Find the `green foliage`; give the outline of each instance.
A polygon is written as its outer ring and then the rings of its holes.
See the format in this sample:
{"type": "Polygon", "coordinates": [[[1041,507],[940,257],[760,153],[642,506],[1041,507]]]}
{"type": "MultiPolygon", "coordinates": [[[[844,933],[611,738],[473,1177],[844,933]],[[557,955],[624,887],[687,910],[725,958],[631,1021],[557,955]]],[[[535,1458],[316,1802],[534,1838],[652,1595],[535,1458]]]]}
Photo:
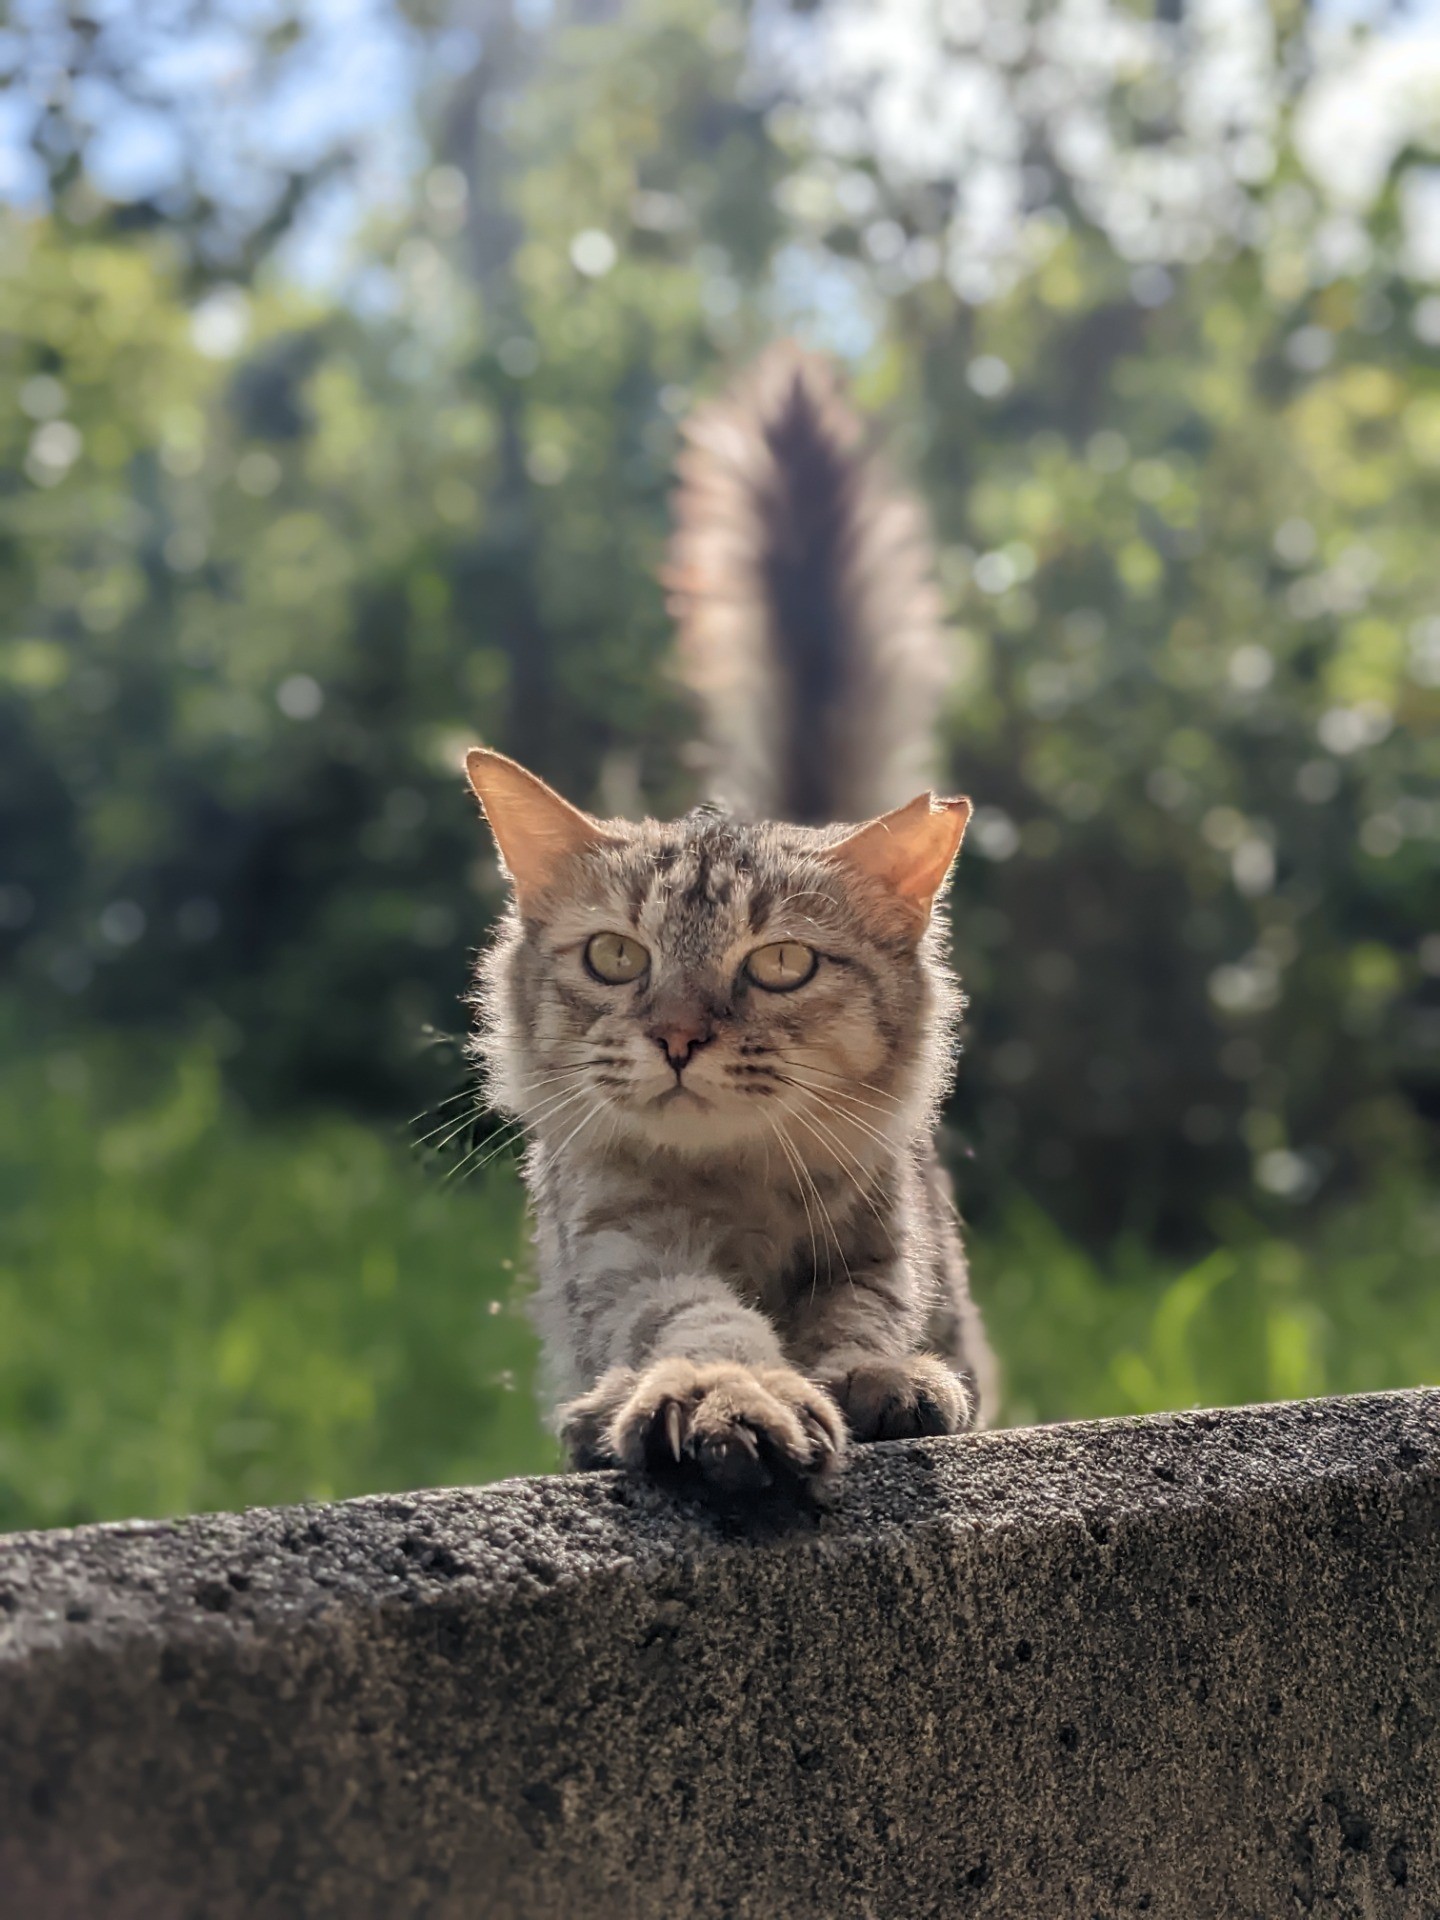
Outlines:
{"type": "MultiPolygon", "coordinates": [[[[523,1315],[524,1242],[518,1181],[504,1156],[470,1183],[421,1169],[401,1143],[334,1115],[259,1127],[226,1099],[214,1050],[63,1037],[47,1048],[21,1034],[11,1006],[4,1034],[12,1064],[0,1113],[0,1529],[328,1497],[417,1485],[474,1483],[555,1465],[556,1449],[536,1418],[533,1339],[523,1315]]],[[[1376,1197],[1332,1211],[1320,1230],[1283,1238],[1237,1222],[1230,1243],[1184,1271],[1133,1241],[1099,1263],[1029,1204],[1017,1201],[971,1238],[977,1286],[1002,1362],[1010,1423],[1406,1385],[1440,1378],[1440,1203],[1398,1182],[1376,1197]]]]}
{"type": "Polygon", "coordinates": [[[1255,1219],[1231,1221],[1231,1239],[1179,1273],[1140,1240],[1119,1243],[1102,1262],[1074,1243],[1030,1203],[1019,1202],[970,1240],[976,1287],[1003,1366],[1006,1423],[1106,1416],[1412,1386],[1440,1379],[1440,1203],[1431,1189],[1397,1178],[1366,1198],[1334,1206],[1296,1233],[1269,1233],[1255,1219]]]}
{"type": "MultiPolygon", "coordinates": [[[[955,716],[955,774],[999,812],[979,816],[981,861],[959,886],[959,943],[976,1006],[975,1080],[963,1112],[993,1161],[1050,1170],[1044,1190],[1080,1185],[1110,1222],[1171,1236],[1203,1194],[1242,1187],[1252,1168],[1261,1190],[1301,1202],[1322,1183],[1367,1183],[1422,1150],[1415,1109],[1434,1100],[1436,1053],[1420,953],[1440,820],[1433,803],[1440,702],[1417,650],[1440,584],[1431,529],[1440,506],[1440,444],[1425,437],[1440,405],[1440,368],[1394,325],[1375,330],[1378,287],[1333,286],[1282,300],[1235,262],[1190,273],[1164,305],[1095,330],[1115,298],[1100,261],[1073,242],[1057,246],[1039,280],[982,318],[965,351],[1009,353],[1013,384],[969,434],[952,423],[930,451],[934,489],[969,542],[945,556],[962,619],[965,679],[955,716]],[[1284,353],[1303,328],[1326,343],[1324,371],[1299,374],[1284,353]],[[965,459],[958,501],[948,448],[978,443],[965,459]]],[[[913,356],[923,384],[943,380],[943,358],[927,344],[913,356]]],[[[916,295],[915,327],[940,337],[954,328],[916,295]]]]}
{"type": "MultiPolygon", "coordinates": [[[[1438,1054],[1426,901],[1435,857],[1440,358],[1411,323],[1419,309],[1384,198],[1343,270],[1317,266],[1321,210],[1287,153],[1247,200],[1259,217],[1196,263],[1134,273],[1101,220],[1065,196],[1026,215],[1023,267],[971,306],[941,273],[951,202],[898,180],[861,126],[837,159],[814,112],[788,109],[749,79],[739,16],[690,0],[649,0],[609,25],[497,34],[481,95],[461,89],[407,218],[374,228],[334,297],[301,296],[276,272],[195,298],[192,252],[162,230],[101,217],[5,217],[0,342],[0,806],[16,825],[0,880],[0,933],[32,998],[79,1001],[88,1018],[212,1022],[233,1084],[262,1109],[314,1098],[402,1111],[437,1091],[418,1034],[456,1026],[466,947],[481,936],[497,880],[456,775],[456,750],[478,733],[524,756],[582,801],[670,810],[691,797],[676,751],[687,723],[666,681],[659,567],[677,419],[697,391],[797,312],[850,345],[860,382],[933,502],[956,633],[949,776],[982,802],[957,887],[957,949],[975,1009],[955,1121],[975,1150],[972,1213],[1016,1180],[1095,1245],[1120,1230],[1198,1246],[1239,1194],[1273,1216],[1422,1164],[1438,1054]]],[[[1117,80],[1117,126],[1140,109],[1117,80]]]]}
{"type": "MultiPolygon", "coordinates": [[[[423,1173],[399,1145],[338,1116],[259,1128],[225,1100],[214,1050],[199,1042],[180,1050],[68,1041],[44,1053],[30,1045],[8,1070],[0,1117],[0,1530],[483,1480],[552,1466],[556,1451],[538,1423],[533,1387],[534,1342],[515,1293],[523,1242],[519,1189],[508,1173],[462,1186],[423,1173]]],[[[15,1008],[6,1007],[5,1050],[13,1061],[20,1039],[15,1008]]]]}
{"type": "MultiPolygon", "coordinates": [[[[1433,876],[1440,829],[1440,296],[1416,279],[1400,229],[1418,122],[1372,205],[1333,206],[1299,162],[1291,129],[1313,55],[1306,15],[1286,6],[1233,51],[1265,68],[1227,133],[1186,105],[1211,43],[1117,8],[1115,68],[957,19],[917,63],[919,24],[853,37],[848,78],[827,37],[846,6],[762,16],[705,0],[639,0],[596,25],[593,8],[490,9],[479,66],[435,66],[411,203],[376,214],[326,291],[299,288],[274,244],[346,163],[343,138],[302,169],[256,152],[268,100],[329,45],[321,15],[276,13],[236,94],[174,103],[184,164],[164,199],[109,205],[85,172],[106,90],[150,86],[152,44],[125,19],[75,27],[44,6],[16,28],[43,49],[30,142],[49,201],[0,213],[0,941],[15,1030],[52,1036],[1,1089],[0,1520],[199,1505],[510,1470],[544,1458],[527,1397],[484,1384],[530,1362],[493,1252],[519,1244],[509,1179],[441,1190],[382,1142],[447,1085],[425,1029],[459,1026],[467,961],[499,899],[498,875],[459,777],[459,751],[478,735],[521,755],[584,804],[672,813],[694,798],[658,575],[679,417],[774,332],[793,328],[839,351],[933,508],[957,674],[943,725],[949,780],[980,802],[955,889],[956,951],[972,1001],[951,1143],[1018,1417],[1397,1382],[1434,1369],[1433,1135],[1440,1042],[1433,876]],[[954,62],[983,79],[1006,138],[906,163],[903,68],[937,82],[954,62]],[[1009,256],[982,259],[986,193],[1015,188],[1009,256]],[[254,152],[244,206],[220,191],[254,152]],[[1078,101],[1084,153],[1059,136],[1078,101]]],[[[444,5],[384,14],[407,59],[448,28],[444,5]]]]}

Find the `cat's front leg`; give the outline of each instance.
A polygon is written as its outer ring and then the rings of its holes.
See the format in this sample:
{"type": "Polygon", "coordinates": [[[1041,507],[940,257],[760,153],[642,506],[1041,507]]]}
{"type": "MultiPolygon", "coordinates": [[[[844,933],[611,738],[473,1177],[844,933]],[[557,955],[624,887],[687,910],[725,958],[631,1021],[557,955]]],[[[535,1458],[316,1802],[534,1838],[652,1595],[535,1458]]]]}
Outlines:
{"type": "Polygon", "coordinates": [[[920,1326],[911,1324],[921,1292],[903,1273],[889,1271],[854,1277],[848,1288],[814,1298],[795,1345],[800,1362],[843,1411],[850,1436],[860,1442],[942,1435],[963,1431],[975,1422],[976,1402],[963,1377],[941,1358],[920,1348],[920,1326]]]}
{"type": "Polygon", "coordinates": [[[606,1347],[612,1362],[592,1389],[561,1408],[561,1436],[577,1466],[619,1465],[651,1476],[695,1481],[725,1493],[815,1489],[833,1475],[844,1457],[847,1429],[838,1408],[823,1388],[783,1361],[776,1333],[761,1313],[739,1301],[719,1279],[697,1276],[626,1287],[622,1308],[610,1317],[606,1347]]]}
{"type": "Polygon", "coordinates": [[[640,1370],[616,1369],[562,1411],[562,1434],[578,1466],[619,1465],[656,1478],[693,1479],[726,1494],[757,1493],[772,1489],[813,1490],[832,1476],[843,1458],[847,1431],[838,1407],[822,1388],[787,1366],[759,1368],[732,1361],[702,1362],[671,1356],[640,1370]]]}
{"type": "Polygon", "coordinates": [[[941,1358],[921,1351],[889,1356],[854,1351],[829,1354],[817,1366],[815,1376],[842,1410],[851,1436],[858,1442],[944,1435],[965,1431],[974,1421],[974,1402],[963,1379],[941,1358]]]}

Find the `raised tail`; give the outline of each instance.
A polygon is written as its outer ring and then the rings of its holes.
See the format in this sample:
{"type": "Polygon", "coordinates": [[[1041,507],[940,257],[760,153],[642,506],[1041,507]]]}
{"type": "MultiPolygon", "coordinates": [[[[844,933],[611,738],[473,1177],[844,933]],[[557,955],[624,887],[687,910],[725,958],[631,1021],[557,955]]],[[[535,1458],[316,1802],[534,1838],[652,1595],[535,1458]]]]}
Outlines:
{"type": "Polygon", "coordinates": [[[916,500],[893,487],[827,362],[786,343],[769,350],[726,396],[697,410],[687,425],[667,583],[679,624],[681,673],[704,706],[710,781],[716,798],[743,814],[807,824],[860,820],[904,802],[931,783],[936,706],[948,677],[940,604],[925,517],[916,500]]]}

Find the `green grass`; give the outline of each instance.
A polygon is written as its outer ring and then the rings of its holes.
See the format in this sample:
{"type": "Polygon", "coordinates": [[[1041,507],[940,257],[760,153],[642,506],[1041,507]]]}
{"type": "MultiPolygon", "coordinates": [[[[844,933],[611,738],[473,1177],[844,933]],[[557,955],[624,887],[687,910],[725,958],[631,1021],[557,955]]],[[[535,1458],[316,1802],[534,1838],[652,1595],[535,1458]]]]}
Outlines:
{"type": "MultiPolygon", "coordinates": [[[[8,1065],[0,1089],[0,1528],[180,1512],[425,1485],[471,1483],[555,1465],[557,1456],[534,1411],[535,1346],[517,1297],[526,1254],[519,1186],[505,1163],[470,1184],[444,1181],[396,1140],[337,1116],[263,1128],[225,1103],[217,1061],[203,1043],[168,1050],[104,1038],[52,1049],[20,1039],[18,1024],[2,1035],[8,1065]]],[[[1102,1265],[1066,1242],[1047,1220],[1017,1202],[971,1244],[978,1288],[1004,1367],[1012,1422],[1406,1385],[1440,1376],[1440,1205],[1411,1184],[1332,1211],[1284,1236],[1237,1215],[1228,1244],[1184,1271],[1137,1246],[1119,1246],[1102,1265]]]]}
{"type": "Polygon", "coordinates": [[[1141,1244],[1121,1244],[1101,1264],[1068,1242],[1042,1214],[1023,1204],[1011,1205],[999,1230],[971,1237],[975,1285],[1003,1367],[1008,1423],[1077,1418],[1383,1389],[1440,1381],[1440,1198],[1410,1177],[1381,1192],[1297,1217],[1293,1231],[1282,1233],[1233,1208],[1227,1241],[1187,1268],[1162,1260],[1141,1244]]]}
{"type": "Polygon", "coordinates": [[[9,1066],[0,1089],[0,1528],[218,1508],[431,1484],[462,1484],[555,1465],[556,1453],[535,1415],[534,1341],[514,1295],[525,1243],[519,1191],[512,1176],[448,1186],[397,1143],[339,1117],[263,1129],[225,1107],[216,1060],[202,1045],[157,1061],[131,1048],[95,1045],[9,1066]]]}

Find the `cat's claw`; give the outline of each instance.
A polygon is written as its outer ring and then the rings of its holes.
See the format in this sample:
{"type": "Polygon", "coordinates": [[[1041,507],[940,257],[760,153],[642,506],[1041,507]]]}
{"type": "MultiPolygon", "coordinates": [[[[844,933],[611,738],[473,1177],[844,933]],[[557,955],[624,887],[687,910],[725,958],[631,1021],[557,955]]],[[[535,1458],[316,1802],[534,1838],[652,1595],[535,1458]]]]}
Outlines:
{"type": "Polygon", "coordinates": [[[843,1420],[832,1398],[821,1388],[787,1367],[753,1368],[730,1362],[701,1364],[681,1359],[659,1361],[641,1374],[608,1428],[608,1442],[616,1459],[631,1470],[662,1476],[681,1475],[725,1494],[756,1494],[770,1489],[814,1491],[837,1471],[847,1446],[843,1420]]]}
{"type": "Polygon", "coordinates": [[[940,1358],[919,1352],[900,1359],[873,1358],[833,1372],[823,1371],[820,1377],[844,1414],[851,1435],[857,1442],[946,1435],[962,1431],[974,1421],[974,1404],[963,1380],[940,1358]]]}

